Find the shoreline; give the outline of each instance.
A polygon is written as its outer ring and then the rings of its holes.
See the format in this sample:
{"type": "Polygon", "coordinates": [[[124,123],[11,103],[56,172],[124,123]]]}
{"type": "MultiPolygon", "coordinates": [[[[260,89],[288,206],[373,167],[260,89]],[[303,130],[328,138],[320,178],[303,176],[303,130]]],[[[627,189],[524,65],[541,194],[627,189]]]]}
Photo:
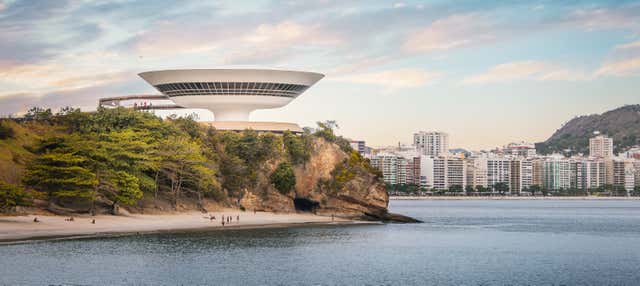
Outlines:
{"type": "Polygon", "coordinates": [[[388,200],[611,200],[640,201],[640,197],[609,197],[587,196],[589,197],[581,196],[555,196],[557,197],[551,196],[546,197],[538,196],[534,197],[532,196],[528,197],[524,196],[519,197],[517,196],[390,196],[388,200]]]}
{"type": "Polygon", "coordinates": [[[281,228],[315,226],[380,224],[380,222],[375,222],[352,220],[335,217],[332,222],[332,218],[310,214],[286,213],[281,214],[265,212],[252,213],[248,212],[224,212],[225,216],[231,214],[235,221],[222,227],[220,219],[223,212],[209,213],[217,218],[213,222],[204,214],[196,212],[155,215],[140,215],[116,216],[102,215],[93,217],[89,216],[74,217],[74,222],[64,220],[68,217],[58,216],[39,216],[33,215],[0,217],[0,246],[5,245],[50,241],[77,239],[103,238],[166,233],[183,233],[196,232],[272,228],[281,228]],[[236,215],[240,215],[240,223],[235,222],[236,215]],[[33,223],[34,216],[39,218],[40,222],[33,223]],[[96,219],[96,224],[91,224],[92,219],[96,219]]]}

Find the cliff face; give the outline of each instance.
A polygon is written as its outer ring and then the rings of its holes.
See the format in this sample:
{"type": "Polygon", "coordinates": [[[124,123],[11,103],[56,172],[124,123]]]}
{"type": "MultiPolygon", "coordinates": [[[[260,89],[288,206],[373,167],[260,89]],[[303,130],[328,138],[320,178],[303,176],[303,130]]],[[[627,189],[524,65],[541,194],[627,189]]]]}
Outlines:
{"type": "Polygon", "coordinates": [[[281,194],[269,184],[259,184],[257,189],[246,192],[239,204],[246,209],[254,209],[281,212],[308,211],[323,215],[334,215],[344,217],[370,219],[383,219],[387,216],[388,196],[383,183],[373,174],[364,170],[354,170],[354,176],[344,183],[343,187],[337,190],[325,187],[324,183],[329,182],[335,179],[334,170],[350,158],[348,153],[340,149],[337,145],[318,138],[312,142],[311,156],[307,162],[295,168],[296,183],[295,190],[287,194],[281,194]]]}

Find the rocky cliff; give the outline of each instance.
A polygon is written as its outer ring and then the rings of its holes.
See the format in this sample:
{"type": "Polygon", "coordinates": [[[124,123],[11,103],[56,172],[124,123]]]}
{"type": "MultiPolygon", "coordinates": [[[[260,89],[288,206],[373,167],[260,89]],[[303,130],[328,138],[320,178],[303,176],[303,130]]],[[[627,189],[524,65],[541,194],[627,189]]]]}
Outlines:
{"type": "Polygon", "coordinates": [[[311,143],[311,156],[307,162],[295,168],[296,184],[294,190],[287,194],[281,194],[272,186],[268,184],[260,184],[256,189],[246,192],[240,202],[242,208],[284,212],[307,211],[322,215],[334,215],[343,217],[385,220],[387,216],[388,196],[384,185],[377,176],[363,168],[354,167],[352,171],[354,175],[338,190],[327,187],[327,183],[336,179],[335,169],[347,164],[351,155],[341,149],[338,145],[329,142],[319,137],[311,143]]]}

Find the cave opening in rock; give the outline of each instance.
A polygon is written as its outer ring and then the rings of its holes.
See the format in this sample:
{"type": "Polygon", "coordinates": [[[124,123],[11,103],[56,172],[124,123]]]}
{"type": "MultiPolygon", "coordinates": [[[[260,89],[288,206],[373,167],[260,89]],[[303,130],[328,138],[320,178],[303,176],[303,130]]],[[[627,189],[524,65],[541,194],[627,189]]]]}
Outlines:
{"type": "Polygon", "coordinates": [[[310,212],[315,212],[315,210],[319,207],[319,203],[315,201],[309,199],[303,198],[295,198],[294,200],[294,204],[295,208],[297,211],[310,212]]]}

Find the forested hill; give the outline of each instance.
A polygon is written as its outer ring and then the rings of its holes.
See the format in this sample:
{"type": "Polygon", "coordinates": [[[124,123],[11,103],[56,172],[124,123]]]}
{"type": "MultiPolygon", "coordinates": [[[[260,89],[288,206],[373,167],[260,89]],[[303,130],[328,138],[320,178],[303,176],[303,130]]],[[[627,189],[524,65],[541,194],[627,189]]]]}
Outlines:
{"type": "Polygon", "coordinates": [[[543,142],[536,144],[536,148],[539,153],[546,154],[560,151],[570,148],[573,152],[587,154],[588,150],[589,138],[593,136],[594,131],[598,131],[602,134],[609,136],[613,138],[616,153],[624,150],[629,147],[640,143],[640,105],[627,105],[601,114],[597,114],[575,117],[555,132],[550,138],[543,142]]]}
{"type": "Polygon", "coordinates": [[[321,123],[317,132],[298,135],[286,132],[280,135],[246,130],[242,132],[219,131],[188,119],[162,120],[150,114],[119,108],[87,113],[74,109],[66,109],[54,115],[50,110],[33,109],[22,119],[0,119],[0,212],[48,212],[58,214],[83,213],[160,212],[190,210],[211,211],[222,208],[287,212],[304,211],[361,218],[384,219],[387,214],[388,196],[378,172],[371,167],[368,161],[352,149],[346,140],[335,135],[329,127],[321,123]]]}

